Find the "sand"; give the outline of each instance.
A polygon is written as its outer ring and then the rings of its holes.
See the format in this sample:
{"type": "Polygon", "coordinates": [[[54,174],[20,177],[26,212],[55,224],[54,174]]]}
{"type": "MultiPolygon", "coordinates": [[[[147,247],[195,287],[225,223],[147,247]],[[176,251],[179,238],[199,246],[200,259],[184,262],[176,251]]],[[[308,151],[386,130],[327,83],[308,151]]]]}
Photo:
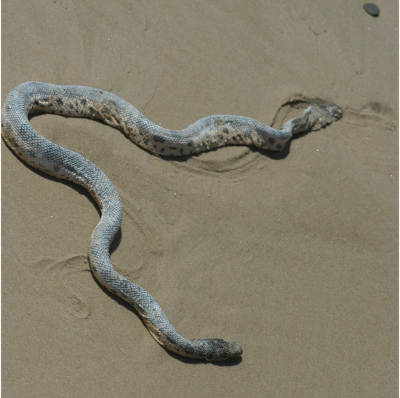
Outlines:
{"type": "Polygon", "coordinates": [[[263,1],[230,2],[168,1],[2,1],[2,103],[12,88],[26,81],[84,85],[107,90],[132,103],[151,120],[167,128],[180,129],[207,115],[219,114],[245,115],[276,126],[299,111],[285,104],[296,97],[319,98],[341,105],[344,111],[342,120],[324,129],[292,140],[280,155],[243,147],[229,147],[174,162],[152,156],[126,139],[120,132],[96,122],[48,115],[32,118],[32,124],[42,135],[89,158],[107,174],[120,194],[125,209],[122,228],[112,248],[112,260],[118,272],[145,288],[155,297],[179,332],[189,338],[221,337],[238,341],[245,349],[241,360],[217,364],[180,358],[167,352],[154,341],[135,312],[121,300],[106,292],[92,277],[87,260],[88,240],[100,216],[95,204],[82,188],[50,178],[26,166],[2,143],[2,391],[5,397],[352,397],[397,396],[398,382],[398,10],[396,2],[380,1],[380,16],[374,19],[363,10],[363,2],[263,1]]]}

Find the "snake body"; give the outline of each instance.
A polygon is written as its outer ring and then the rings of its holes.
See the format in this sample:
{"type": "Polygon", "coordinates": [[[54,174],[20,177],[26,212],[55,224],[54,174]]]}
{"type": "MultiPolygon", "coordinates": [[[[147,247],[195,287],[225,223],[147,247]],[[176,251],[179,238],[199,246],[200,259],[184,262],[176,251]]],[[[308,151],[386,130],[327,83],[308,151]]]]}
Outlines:
{"type": "Polygon", "coordinates": [[[88,190],[101,209],[101,218],[90,239],[89,259],[92,272],[101,284],[111,292],[130,303],[142,318],[150,333],[160,345],[182,356],[205,359],[209,361],[224,360],[240,356],[243,351],[241,346],[235,342],[221,339],[188,340],[180,335],[171,324],[154,298],[145,290],[117,273],[110,262],[109,247],[121,225],[122,217],[122,206],[117,192],[112,183],[100,169],[81,155],[52,143],[38,134],[29,123],[28,113],[52,113],[70,117],[82,117],[99,120],[124,132],[128,138],[141,147],[157,155],[170,156],[189,155],[227,145],[253,145],[263,149],[277,151],[283,149],[288,140],[296,133],[318,129],[333,122],[341,117],[341,109],[336,105],[312,105],[305,110],[301,116],[286,122],[281,130],[271,128],[258,121],[246,117],[221,115],[203,118],[181,131],[174,131],[163,128],[151,122],[129,103],[110,93],[93,88],[78,86],[61,86],[36,82],[27,82],[18,86],[11,91],[5,101],[2,113],[2,137],[11,149],[24,161],[33,167],[57,178],[66,179],[82,186],[88,190]]]}

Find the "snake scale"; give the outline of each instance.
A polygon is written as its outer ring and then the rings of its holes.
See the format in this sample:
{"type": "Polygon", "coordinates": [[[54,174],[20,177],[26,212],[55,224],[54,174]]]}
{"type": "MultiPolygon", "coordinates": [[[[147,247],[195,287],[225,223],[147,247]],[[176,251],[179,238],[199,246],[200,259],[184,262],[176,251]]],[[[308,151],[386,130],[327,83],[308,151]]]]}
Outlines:
{"type": "Polygon", "coordinates": [[[338,105],[311,105],[298,117],[286,122],[281,130],[271,128],[258,121],[247,117],[222,115],[203,118],[181,131],[168,130],[151,122],[130,104],[117,96],[102,90],[80,86],[62,86],[36,82],[27,82],[16,87],[7,96],[2,112],[2,137],[15,154],[31,166],[56,178],[69,180],[86,188],[101,208],[101,218],[91,237],[89,251],[89,259],[92,272],[101,284],[111,292],[130,303],[142,318],[150,333],[160,345],[182,356],[215,361],[239,357],[243,351],[241,346],[235,342],[222,339],[189,340],[181,336],[171,324],[154,298],[145,290],[117,273],[110,262],[109,247],[121,225],[122,217],[122,206],[117,192],[112,183],[100,169],[81,155],[61,147],[40,136],[30,125],[28,114],[37,113],[49,113],[72,117],[81,117],[99,120],[122,131],[134,143],[154,154],[166,156],[179,156],[193,154],[228,145],[253,145],[262,149],[276,151],[282,150],[289,139],[296,133],[319,129],[339,119],[343,113],[338,105]]]}

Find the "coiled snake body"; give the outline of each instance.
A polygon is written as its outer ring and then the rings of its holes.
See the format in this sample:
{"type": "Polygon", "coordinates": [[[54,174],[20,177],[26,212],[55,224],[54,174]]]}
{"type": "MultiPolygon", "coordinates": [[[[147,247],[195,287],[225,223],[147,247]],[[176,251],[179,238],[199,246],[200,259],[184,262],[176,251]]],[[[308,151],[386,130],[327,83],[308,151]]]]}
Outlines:
{"type": "Polygon", "coordinates": [[[83,156],[54,144],[41,136],[31,127],[28,118],[28,113],[53,113],[66,116],[97,119],[124,132],[128,138],[141,147],[155,154],[167,156],[188,155],[227,145],[254,145],[263,149],[277,151],[283,148],[292,135],[300,132],[318,129],[333,122],[341,117],[341,109],[335,105],[311,105],[301,116],[286,122],[281,130],[276,130],[250,118],[238,116],[209,116],[198,121],[181,131],[172,131],[161,127],[151,122],[129,103],[114,95],[101,90],[78,86],[63,86],[34,82],[27,82],[16,87],[9,94],[5,102],[2,113],[2,137],[11,149],[22,159],[34,168],[61,179],[65,179],[81,185],[89,191],[101,209],[102,216],[91,237],[89,252],[89,259],[92,272],[102,285],[132,305],[143,319],[150,333],[160,345],[182,356],[211,360],[224,360],[240,356],[243,350],[236,342],[220,339],[188,340],[180,335],[171,324],[153,297],[146,291],[117,273],[110,262],[109,249],[111,243],[120,227],[122,219],[122,207],[118,193],[111,182],[101,170],[83,156]]]}

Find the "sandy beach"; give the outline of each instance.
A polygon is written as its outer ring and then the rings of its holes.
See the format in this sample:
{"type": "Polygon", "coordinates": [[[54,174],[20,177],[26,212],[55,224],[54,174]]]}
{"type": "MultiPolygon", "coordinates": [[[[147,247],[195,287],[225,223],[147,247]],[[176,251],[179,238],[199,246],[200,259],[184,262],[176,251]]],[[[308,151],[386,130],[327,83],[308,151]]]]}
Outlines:
{"type": "Polygon", "coordinates": [[[117,271],[152,294],[177,330],[188,339],[215,337],[237,341],[244,349],[241,359],[219,364],[179,357],[158,346],[133,308],[101,287],[90,272],[87,255],[90,236],[99,219],[99,209],[83,188],[48,176],[26,165],[2,142],[2,391],[5,397],[391,397],[398,395],[398,2],[379,1],[380,15],[374,18],[363,9],[363,2],[263,1],[142,1],[2,0],[2,105],[11,88],[28,81],[95,87],[113,93],[131,103],[150,120],[169,129],[182,129],[205,116],[222,114],[247,116],[277,128],[301,112],[293,100],[318,98],[342,106],[343,118],[324,129],[295,137],[280,154],[247,147],[228,147],[175,161],[157,157],[136,146],[117,130],[94,121],[45,114],[31,119],[32,126],[45,137],[88,158],[107,174],[120,195],[124,209],[122,227],[111,247],[111,259],[117,271]]]}

